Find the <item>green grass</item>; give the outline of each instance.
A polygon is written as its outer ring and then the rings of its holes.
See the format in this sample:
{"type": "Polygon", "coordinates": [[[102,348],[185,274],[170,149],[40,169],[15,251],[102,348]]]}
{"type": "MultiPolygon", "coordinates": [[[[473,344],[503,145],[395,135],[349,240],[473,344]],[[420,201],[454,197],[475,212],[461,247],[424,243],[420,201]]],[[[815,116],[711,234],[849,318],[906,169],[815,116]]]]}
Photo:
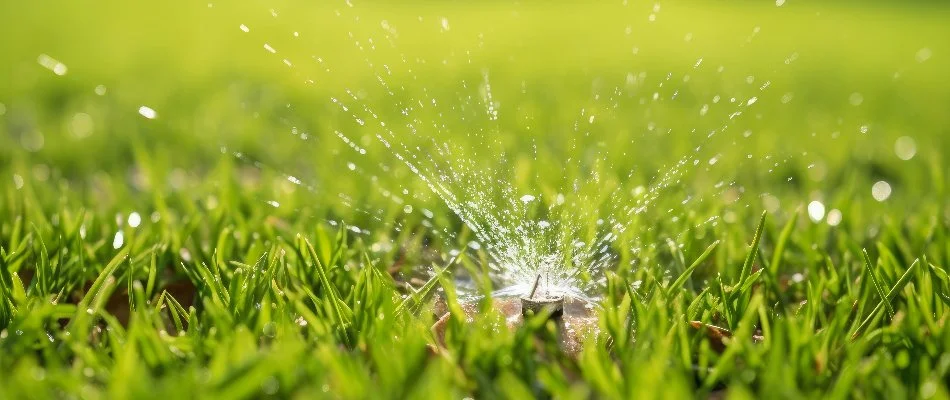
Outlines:
{"type": "Polygon", "coordinates": [[[18,4],[0,16],[0,76],[0,129],[0,367],[0,398],[514,397],[627,398],[688,396],[878,398],[949,397],[950,197],[948,190],[950,105],[948,8],[928,4],[867,6],[789,1],[785,4],[663,4],[656,23],[647,23],[651,4],[546,7],[541,3],[482,5],[422,3],[403,7],[272,5],[161,3],[147,8],[120,1],[96,11],[74,2],[52,5],[18,4]],[[476,251],[454,258],[450,250],[465,247],[472,234],[425,186],[374,139],[374,132],[328,101],[352,87],[384,121],[401,122],[399,111],[375,82],[364,60],[390,64],[406,99],[440,98],[443,106],[422,109],[420,119],[446,125],[405,139],[410,146],[427,146],[427,137],[453,143],[477,166],[492,169],[516,191],[550,199],[577,180],[593,211],[636,199],[629,194],[702,145],[697,161],[610,249],[619,257],[603,285],[597,332],[576,357],[559,350],[554,326],[538,318],[515,330],[504,329],[504,316],[484,303],[476,320],[449,319],[443,349],[432,333],[434,296],[446,298],[453,313],[461,313],[453,277],[476,271],[475,281],[489,291],[476,251]],[[501,118],[460,120],[455,98],[478,95],[487,70],[501,118]],[[362,55],[345,34],[376,35],[383,18],[400,30],[397,46],[362,55]],[[754,108],[709,140],[699,137],[726,124],[732,108],[709,100],[714,96],[759,99],[754,108]],[[838,226],[809,219],[807,206],[813,199],[842,214],[838,226]],[[667,73],[683,82],[679,101],[651,102],[653,92],[670,95],[667,73]],[[895,140],[912,136],[917,154],[907,162],[895,156],[895,140]],[[70,67],[62,77],[36,64],[39,54],[48,54],[70,67]],[[874,182],[888,181],[894,193],[881,203],[870,195],[874,182]],[[428,59],[412,73],[397,62],[399,53],[428,59]],[[333,134],[340,129],[368,151],[361,157],[333,134]],[[264,163],[260,166],[220,152],[221,145],[264,163]],[[158,110],[158,119],[146,120],[135,112],[143,104],[158,110]],[[491,148],[467,132],[482,129],[494,136],[491,148]],[[314,189],[287,184],[286,174],[299,177],[314,189]],[[309,61],[311,54],[326,58],[331,72],[309,61]],[[327,223],[327,219],[360,227],[360,234],[327,223]],[[914,57],[925,47],[933,56],[921,64],[914,57]],[[451,31],[438,33],[442,16],[451,22],[451,31]],[[406,191],[402,204],[384,194],[406,191]],[[627,85],[627,75],[642,75],[642,83],[627,85]],[[574,122],[598,118],[575,133],[574,122]],[[279,49],[276,56],[262,50],[264,41],[279,49]],[[500,169],[495,148],[509,160],[500,169]],[[615,85],[628,95],[610,98],[615,85]],[[311,136],[303,142],[292,128],[311,136]]]}

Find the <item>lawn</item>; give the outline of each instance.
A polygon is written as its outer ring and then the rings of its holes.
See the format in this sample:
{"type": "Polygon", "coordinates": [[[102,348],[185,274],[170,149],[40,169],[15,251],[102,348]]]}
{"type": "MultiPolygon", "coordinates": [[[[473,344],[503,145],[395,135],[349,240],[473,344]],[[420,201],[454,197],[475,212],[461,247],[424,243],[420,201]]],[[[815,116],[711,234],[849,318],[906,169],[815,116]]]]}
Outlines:
{"type": "Polygon", "coordinates": [[[778,1],[547,3],[533,1],[368,3],[246,2],[73,2],[56,0],[5,5],[0,18],[0,276],[0,398],[613,398],[742,397],[765,398],[947,398],[950,372],[950,192],[950,80],[950,8],[938,3],[778,1]],[[521,319],[498,290],[523,295],[538,272],[590,302],[579,327],[543,314],[521,319]]]}

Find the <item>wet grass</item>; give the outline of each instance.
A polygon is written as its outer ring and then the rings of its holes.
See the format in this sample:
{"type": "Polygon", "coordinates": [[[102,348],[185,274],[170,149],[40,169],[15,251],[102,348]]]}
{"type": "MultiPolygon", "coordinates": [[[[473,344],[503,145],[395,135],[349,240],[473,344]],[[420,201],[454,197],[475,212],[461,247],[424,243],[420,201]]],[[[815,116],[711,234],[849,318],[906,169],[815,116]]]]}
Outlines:
{"type": "MultiPolygon", "coordinates": [[[[672,20],[655,31],[645,24],[649,6],[630,15],[645,38],[621,39],[626,20],[605,6],[551,11],[520,7],[528,26],[550,34],[549,18],[607,44],[597,48],[533,36],[512,23],[491,36],[472,66],[448,55],[451,49],[477,49],[476,41],[462,34],[517,7],[502,4],[466,19],[464,7],[360,11],[405,25],[399,50],[452,61],[416,72],[422,84],[398,67],[390,81],[404,84],[410,99],[428,93],[446,104],[421,111],[423,120],[445,122],[438,138],[479,150],[468,129],[495,131],[494,147],[509,156],[501,165],[490,149],[470,152],[475,164],[504,167],[498,176],[547,202],[575,182],[593,198],[635,201],[635,192],[701,144],[705,147],[679,183],[664,193],[612,249],[618,261],[606,274],[596,329],[577,356],[560,350],[554,325],[539,317],[514,330],[505,329],[505,316],[484,302],[477,319],[449,318],[438,338],[433,298],[446,298],[449,312],[462,316],[454,276],[472,275],[477,290],[491,291],[479,250],[452,256],[472,235],[417,178],[374,141],[374,132],[326,101],[347,86],[363,91],[359,102],[388,120],[401,121],[397,110],[335,38],[277,47],[297,60],[315,53],[353,62],[349,71],[325,75],[324,85],[304,86],[302,77],[322,74],[317,66],[289,69],[259,48],[295,30],[349,28],[345,22],[307,23],[327,10],[285,6],[287,20],[274,20],[265,8],[215,11],[175,4],[154,10],[182,18],[174,24],[207,31],[179,35],[199,43],[185,45],[164,27],[128,28],[137,19],[120,6],[107,16],[66,8],[47,14],[49,21],[112,21],[71,40],[63,27],[11,45],[0,69],[16,78],[0,83],[0,353],[0,398],[476,397],[634,398],[687,396],[877,398],[947,398],[950,289],[950,197],[947,192],[948,104],[945,10],[875,8],[852,12],[851,6],[749,9],[708,20],[666,3],[658,17],[672,20]],[[462,89],[459,81],[481,82],[486,65],[502,118],[458,121],[450,100],[479,91],[462,89]],[[721,128],[734,108],[709,103],[716,96],[760,99],[748,114],[708,141],[690,133],[721,128]],[[646,102],[668,75],[693,74],[679,102],[646,102]],[[434,22],[444,10],[458,35],[446,38],[407,23],[420,15],[434,22]],[[630,74],[647,76],[613,107],[607,95],[630,74]],[[57,76],[35,62],[42,52],[69,65],[66,76],[57,76]],[[895,154],[896,140],[911,136],[917,151],[908,161],[895,154]],[[570,25],[571,16],[582,12],[586,19],[605,19],[597,30],[570,25]],[[332,133],[343,130],[369,151],[361,157],[332,133]],[[871,187],[886,180],[894,192],[883,201],[874,200],[871,187]],[[158,118],[149,121],[135,112],[143,104],[158,110],[158,118]],[[559,46],[567,62],[543,69],[559,46]],[[247,23],[259,37],[239,36],[238,23],[247,23]],[[681,43],[690,30],[701,43],[693,48],[681,43]],[[413,34],[434,41],[431,48],[414,45],[413,34]],[[301,178],[312,190],[287,182],[287,174],[301,178]],[[922,47],[933,53],[923,64],[915,59],[922,47]],[[243,159],[219,152],[221,145],[246,155],[243,159]],[[597,115],[580,134],[572,125],[597,115]],[[755,25],[763,28],[757,39],[746,42],[755,25]],[[138,42],[111,33],[127,29],[138,42]],[[709,69],[693,69],[700,56],[709,69]],[[707,118],[697,111],[712,104],[707,118]],[[821,202],[821,216],[809,203],[821,202]]],[[[4,15],[4,34],[24,33],[34,23],[4,15]]],[[[383,63],[392,56],[381,49],[370,59],[383,63]]]]}

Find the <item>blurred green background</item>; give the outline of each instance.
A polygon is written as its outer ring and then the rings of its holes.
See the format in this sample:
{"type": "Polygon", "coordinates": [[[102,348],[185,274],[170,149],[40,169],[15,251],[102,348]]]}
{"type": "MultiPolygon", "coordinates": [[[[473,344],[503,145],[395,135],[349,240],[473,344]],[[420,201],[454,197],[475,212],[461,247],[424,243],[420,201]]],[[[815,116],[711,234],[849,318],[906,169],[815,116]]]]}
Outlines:
{"type": "Polygon", "coordinates": [[[734,183],[742,200],[730,205],[745,216],[745,209],[790,212],[814,199],[835,206],[866,204],[874,213],[945,202],[950,93],[945,73],[950,65],[950,8],[934,3],[789,2],[619,2],[597,3],[494,2],[474,4],[433,2],[304,4],[289,1],[232,3],[171,1],[145,5],[121,1],[20,3],[7,5],[0,19],[0,37],[5,37],[0,63],[0,156],[7,185],[12,174],[38,188],[43,199],[65,196],[88,207],[110,210],[128,206],[167,211],[164,198],[174,192],[203,205],[222,178],[243,180],[250,208],[272,198],[287,206],[273,212],[289,215],[334,213],[359,223],[363,217],[354,208],[396,210],[402,207],[379,193],[406,189],[412,203],[446,212],[443,205],[375,139],[376,128],[361,125],[329,99],[339,98],[395,124],[401,111],[374,76],[389,68],[384,81],[406,100],[440,99],[441,103],[416,112],[432,129],[414,135],[398,133],[410,147],[432,139],[453,145],[486,170],[495,169],[525,192],[553,193],[599,171],[604,188],[648,185],[683,157],[696,162],[670,202],[689,196],[717,203],[709,213],[722,214],[719,196],[729,197],[717,183],[734,183]],[[871,199],[871,185],[881,179],[892,185],[894,195],[881,205],[871,199]],[[500,113],[497,122],[475,108],[485,107],[486,81],[500,113]],[[313,192],[286,188],[281,175],[294,175],[315,188],[313,192]],[[907,162],[898,157],[894,147],[901,136],[915,151],[907,162]],[[357,155],[333,132],[339,130],[369,152],[357,155]],[[263,162],[263,168],[222,154],[221,147],[263,162]],[[752,96],[758,101],[738,119],[728,117],[752,96]],[[491,145],[485,146],[472,131],[489,131],[491,145]],[[138,114],[142,105],[158,112],[152,121],[138,114]],[[358,206],[338,207],[341,193],[358,206]],[[509,158],[503,168],[496,165],[498,150],[509,158]],[[706,132],[729,128],[707,140],[706,132]]]}

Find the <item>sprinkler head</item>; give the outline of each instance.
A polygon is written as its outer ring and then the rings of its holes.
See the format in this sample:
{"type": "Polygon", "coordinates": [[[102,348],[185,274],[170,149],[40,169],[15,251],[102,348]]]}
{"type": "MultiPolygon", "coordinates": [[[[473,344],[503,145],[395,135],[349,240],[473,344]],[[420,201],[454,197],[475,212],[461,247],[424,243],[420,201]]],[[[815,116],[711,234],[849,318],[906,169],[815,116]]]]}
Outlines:
{"type": "Polygon", "coordinates": [[[556,296],[554,297],[532,297],[534,298],[524,297],[521,298],[522,316],[527,317],[544,312],[550,312],[550,318],[555,319],[559,318],[563,315],[564,307],[564,296],[556,296]]]}
{"type": "MultiPolygon", "coordinates": [[[[593,305],[587,301],[569,297],[542,295],[536,293],[535,297],[504,297],[491,299],[493,308],[505,316],[508,329],[514,329],[523,324],[526,318],[550,310],[549,318],[557,325],[559,333],[559,345],[568,354],[575,356],[583,349],[585,339],[598,331],[598,319],[593,305]]],[[[450,312],[444,296],[439,296],[435,301],[433,310],[437,321],[431,328],[441,347],[445,345],[445,333],[449,318],[462,318],[465,323],[471,323],[481,312],[480,300],[463,301],[459,303],[462,315],[454,315],[450,312]]]]}

